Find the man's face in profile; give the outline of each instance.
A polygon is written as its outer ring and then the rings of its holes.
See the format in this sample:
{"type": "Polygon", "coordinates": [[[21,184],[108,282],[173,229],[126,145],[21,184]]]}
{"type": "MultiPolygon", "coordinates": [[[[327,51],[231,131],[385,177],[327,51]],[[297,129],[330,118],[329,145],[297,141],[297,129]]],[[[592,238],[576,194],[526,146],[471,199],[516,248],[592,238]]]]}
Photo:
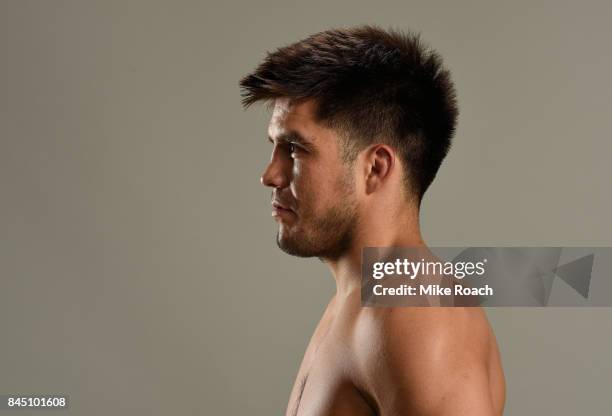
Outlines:
{"type": "Polygon", "coordinates": [[[273,188],[272,195],[273,215],[279,225],[277,244],[281,249],[289,254],[306,257],[336,258],[344,253],[351,244],[357,220],[357,208],[353,170],[343,160],[340,140],[336,132],[317,123],[315,119],[315,102],[311,100],[294,105],[287,99],[276,99],[268,130],[268,134],[273,146],[271,159],[261,178],[263,184],[273,188]]]}

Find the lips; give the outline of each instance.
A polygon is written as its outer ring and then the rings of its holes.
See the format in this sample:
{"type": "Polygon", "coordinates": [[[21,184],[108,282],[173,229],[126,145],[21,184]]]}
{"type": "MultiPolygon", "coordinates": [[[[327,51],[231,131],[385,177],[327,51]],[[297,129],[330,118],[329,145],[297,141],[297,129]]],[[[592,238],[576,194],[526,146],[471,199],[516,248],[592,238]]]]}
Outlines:
{"type": "Polygon", "coordinates": [[[293,210],[288,207],[288,205],[280,203],[279,201],[275,200],[273,200],[272,203],[272,207],[275,209],[283,210],[287,211],[294,212],[293,210]]]}
{"type": "Polygon", "coordinates": [[[286,221],[293,221],[296,217],[296,213],[285,204],[283,204],[276,200],[272,200],[272,215],[276,220],[285,222],[286,221]]]}

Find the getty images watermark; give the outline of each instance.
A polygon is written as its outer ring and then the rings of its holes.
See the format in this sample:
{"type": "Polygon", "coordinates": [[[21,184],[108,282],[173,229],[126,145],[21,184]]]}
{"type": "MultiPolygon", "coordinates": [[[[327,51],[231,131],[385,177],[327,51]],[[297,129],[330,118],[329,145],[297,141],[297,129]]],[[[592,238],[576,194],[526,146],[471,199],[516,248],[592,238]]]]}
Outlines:
{"type": "Polygon", "coordinates": [[[612,247],[432,247],[426,248],[388,247],[369,247],[362,250],[362,286],[361,297],[363,306],[594,306],[612,306],[612,247]]]}

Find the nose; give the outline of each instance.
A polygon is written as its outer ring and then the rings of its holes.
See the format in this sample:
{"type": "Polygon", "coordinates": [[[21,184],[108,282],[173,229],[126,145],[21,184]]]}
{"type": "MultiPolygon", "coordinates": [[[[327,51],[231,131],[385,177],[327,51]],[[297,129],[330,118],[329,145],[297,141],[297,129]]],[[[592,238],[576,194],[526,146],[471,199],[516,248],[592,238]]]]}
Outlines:
{"type": "Polygon", "coordinates": [[[289,185],[289,178],[288,173],[291,168],[286,160],[283,160],[282,156],[275,148],[270,161],[266,167],[260,179],[264,186],[283,189],[289,185]]]}

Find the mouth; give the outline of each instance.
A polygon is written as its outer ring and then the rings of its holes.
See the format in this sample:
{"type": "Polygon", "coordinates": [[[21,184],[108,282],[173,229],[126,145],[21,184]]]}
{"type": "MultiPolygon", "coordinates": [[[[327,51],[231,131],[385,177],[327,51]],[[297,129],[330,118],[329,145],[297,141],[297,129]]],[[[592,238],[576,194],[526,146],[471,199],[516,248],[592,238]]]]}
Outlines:
{"type": "Polygon", "coordinates": [[[272,216],[274,217],[285,218],[296,215],[294,211],[291,209],[281,204],[277,201],[272,201],[272,216]]]}

